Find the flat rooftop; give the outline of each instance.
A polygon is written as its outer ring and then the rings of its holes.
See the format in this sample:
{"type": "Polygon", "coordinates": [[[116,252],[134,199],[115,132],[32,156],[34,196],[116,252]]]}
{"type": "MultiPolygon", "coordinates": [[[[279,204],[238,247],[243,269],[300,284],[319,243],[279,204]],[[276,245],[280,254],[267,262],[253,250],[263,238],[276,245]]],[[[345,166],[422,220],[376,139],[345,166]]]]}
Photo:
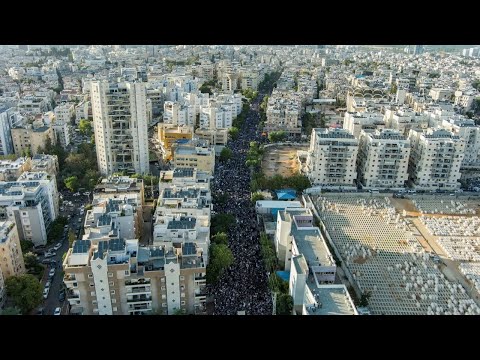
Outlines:
{"type": "Polygon", "coordinates": [[[318,287],[314,285],[308,289],[313,293],[317,302],[317,306],[306,305],[306,309],[309,315],[355,315],[355,312],[350,304],[350,298],[344,285],[324,286],[318,287]]]}
{"type": "Polygon", "coordinates": [[[299,230],[294,223],[292,224],[291,233],[295,239],[295,240],[299,253],[303,254],[309,266],[334,266],[335,264],[334,260],[321,235],[317,228],[313,228],[310,230],[299,230]]]}

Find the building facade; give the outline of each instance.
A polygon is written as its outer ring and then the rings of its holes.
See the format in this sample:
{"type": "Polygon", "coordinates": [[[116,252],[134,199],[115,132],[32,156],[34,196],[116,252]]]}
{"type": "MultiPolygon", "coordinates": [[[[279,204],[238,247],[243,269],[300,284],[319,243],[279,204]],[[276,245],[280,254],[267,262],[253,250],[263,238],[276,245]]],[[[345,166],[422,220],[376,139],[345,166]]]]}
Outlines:
{"type": "Polygon", "coordinates": [[[122,172],[144,174],[149,171],[149,163],[146,104],[145,83],[131,83],[127,82],[111,83],[107,81],[92,81],[91,86],[92,109],[94,121],[95,140],[99,170],[104,175],[110,175],[116,172],[122,172]]]}

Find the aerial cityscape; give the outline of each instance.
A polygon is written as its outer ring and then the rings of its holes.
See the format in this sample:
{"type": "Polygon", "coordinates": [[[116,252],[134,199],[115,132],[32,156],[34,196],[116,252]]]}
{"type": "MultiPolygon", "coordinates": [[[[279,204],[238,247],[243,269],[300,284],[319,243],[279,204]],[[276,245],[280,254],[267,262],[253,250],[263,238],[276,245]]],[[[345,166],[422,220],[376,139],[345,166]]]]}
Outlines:
{"type": "Polygon", "coordinates": [[[0,45],[0,315],[480,315],[480,46],[369,45],[0,45]]]}

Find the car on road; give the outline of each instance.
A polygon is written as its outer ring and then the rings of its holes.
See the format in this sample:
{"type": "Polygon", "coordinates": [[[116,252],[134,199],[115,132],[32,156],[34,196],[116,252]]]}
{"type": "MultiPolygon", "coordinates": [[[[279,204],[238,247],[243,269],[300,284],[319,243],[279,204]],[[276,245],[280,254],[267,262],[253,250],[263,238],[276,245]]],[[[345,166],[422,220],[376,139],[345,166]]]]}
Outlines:
{"type": "Polygon", "coordinates": [[[66,296],[65,291],[62,290],[59,294],[58,299],[61,302],[65,301],[66,296]]]}
{"type": "Polygon", "coordinates": [[[56,256],[56,252],[45,252],[44,256],[45,258],[52,257],[56,256]]]}
{"type": "Polygon", "coordinates": [[[55,273],[55,268],[51,268],[50,273],[49,271],[49,276],[50,278],[54,277],[55,273]]]}
{"type": "Polygon", "coordinates": [[[45,313],[45,309],[42,307],[38,309],[36,315],[44,315],[45,313]]]}
{"type": "Polygon", "coordinates": [[[61,244],[60,242],[56,244],[53,248],[56,252],[57,251],[62,247],[62,242],[61,244]]]}
{"type": "Polygon", "coordinates": [[[45,287],[47,288],[44,288],[43,294],[43,298],[46,299],[48,298],[50,287],[45,287]]]}
{"type": "Polygon", "coordinates": [[[49,264],[53,261],[50,259],[44,259],[40,262],[43,264],[49,264]]]}
{"type": "Polygon", "coordinates": [[[87,191],[83,193],[83,195],[88,196],[91,194],[89,193],[91,192],[87,191]]]}
{"type": "Polygon", "coordinates": [[[58,307],[56,308],[55,308],[53,316],[54,315],[61,315],[61,309],[62,308],[58,307]]]}

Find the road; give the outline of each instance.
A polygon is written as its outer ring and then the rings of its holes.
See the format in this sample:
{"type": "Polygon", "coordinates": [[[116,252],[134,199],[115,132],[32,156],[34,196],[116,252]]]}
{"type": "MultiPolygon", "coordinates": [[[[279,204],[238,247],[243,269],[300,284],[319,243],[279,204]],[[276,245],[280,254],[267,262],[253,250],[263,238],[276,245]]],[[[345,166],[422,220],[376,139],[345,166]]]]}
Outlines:
{"type": "MultiPolygon", "coordinates": [[[[63,286],[63,277],[62,262],[63,254],[67,252],[69,248],[68,237],[62,244],[62,247],[56,252],[56,256],[50,259],[56,260],[56,271],[52,281],[51,282],[50,290],[47,298],[40,307],[44,307],[44,315],[53,315],[55,308],[60,306],[62,309],[62,315],[68,314],[68,302],[66,299],[62,304],[59,300],[59,294],[63,286]]],[[[64,200],[68,200],[75,202],[74,207],[65,207],[65,208],[61,215],[65,216],[72,215],[72,216],[69,222],[69,229],[75,230],[79,223],[78,221],[79,217],[79,207],[88,202],[88,197],[83,195],[76,197],[64,195],[64,200]]],[[[46,269],[42,281],[42,287],[44,287],[46,282],[48,279],[48,274],[51,268],[50,264],[46,269]]],[[[62,240],[60,238],[47,248],[49,248],[62,240]]],[[[82,217],[82,222],[80,227],[83,231],[83,224],[85,213],[82,217]]],[[[39,257],[39,261],[41,261],[45,258],[43,257],[39,257]]]]}

